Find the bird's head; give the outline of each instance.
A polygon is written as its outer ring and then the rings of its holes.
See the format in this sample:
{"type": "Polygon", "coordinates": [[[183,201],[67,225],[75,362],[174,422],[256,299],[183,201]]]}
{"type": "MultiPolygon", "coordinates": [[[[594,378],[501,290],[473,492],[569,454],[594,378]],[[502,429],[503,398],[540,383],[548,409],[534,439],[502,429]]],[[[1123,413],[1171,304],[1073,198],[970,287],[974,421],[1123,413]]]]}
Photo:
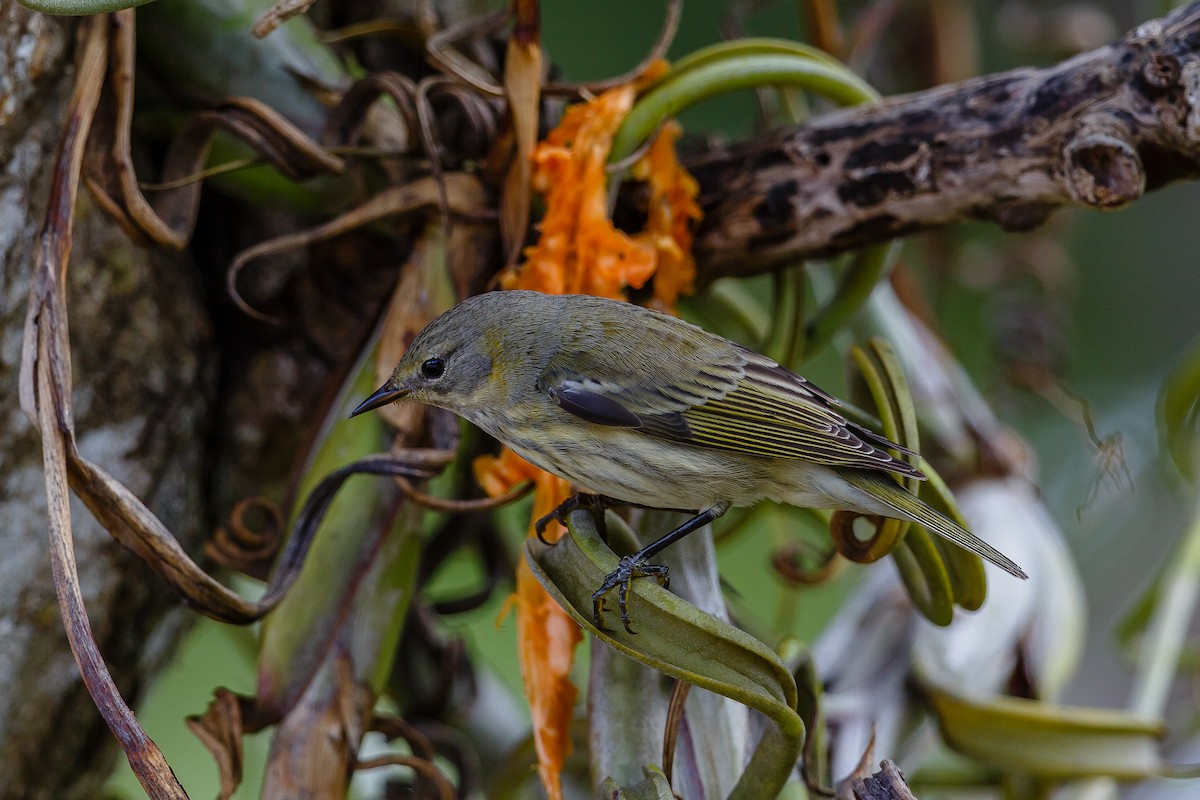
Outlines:
{"type": "Polygon", "coordinates": [[[354,416],[400,400],[409,399],[446,409],[472,420],[481,412],[497,403],[500,390],[495,358],[503,349],[497,339],[498,321],[489,317],[478,296],[457,306],[432,321],[414,340],[387,381],[352,412],[354,416]]]}

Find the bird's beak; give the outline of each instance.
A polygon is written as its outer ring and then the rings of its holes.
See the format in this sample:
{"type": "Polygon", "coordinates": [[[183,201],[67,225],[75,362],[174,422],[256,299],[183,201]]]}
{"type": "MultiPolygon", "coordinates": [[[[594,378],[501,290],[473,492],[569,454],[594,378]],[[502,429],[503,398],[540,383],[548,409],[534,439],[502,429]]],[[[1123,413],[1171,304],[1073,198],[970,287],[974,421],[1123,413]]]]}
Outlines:
{"type": "Polygon", "coordinates": [[[382,386],[358,405],[350,415],[352,417],[382,407],[405,397],[410,393],[409,389],[392,387],[389,382],[382,386]]]}

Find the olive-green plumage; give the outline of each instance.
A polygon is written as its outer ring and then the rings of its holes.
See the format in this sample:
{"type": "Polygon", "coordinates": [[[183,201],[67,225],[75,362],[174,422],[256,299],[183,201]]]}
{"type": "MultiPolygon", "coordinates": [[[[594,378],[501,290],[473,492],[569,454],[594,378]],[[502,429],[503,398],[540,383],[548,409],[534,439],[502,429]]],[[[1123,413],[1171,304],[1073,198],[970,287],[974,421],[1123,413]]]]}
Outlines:
{"type": "Polygon", "coordinates": [[[706,510],[718,515],[732,506],[747,506],[768,499],[803,507],[842,509],[915,521],[1021,578],[1026,574],[1008,558],[900,487],[888,474],[924,478],[919,470],[888,452],[902,448],[839,414],[834,397],[765,357],[683,321],[635,305],[587,296],[508,291],[473,296],[433,321],[416,338],[389,380],[355,411],[356,415],[404,397],[444,408],[466,418],[538,466],[604,496],[649,507],[706,510]]]}

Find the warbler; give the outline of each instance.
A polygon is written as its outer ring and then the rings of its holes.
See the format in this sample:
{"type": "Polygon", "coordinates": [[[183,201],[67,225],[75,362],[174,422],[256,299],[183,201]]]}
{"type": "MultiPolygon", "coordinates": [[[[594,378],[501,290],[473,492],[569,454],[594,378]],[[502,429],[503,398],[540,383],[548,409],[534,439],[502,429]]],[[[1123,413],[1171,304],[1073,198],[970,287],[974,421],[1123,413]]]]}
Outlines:
{"type": "Polygon", "coordinates": [[[438,317],[419,333],[385,384],[358,406],[352,416],[407,398],[440,407],[465,418],[537,466],[601,496],[632,505],[694,512],[688,522],[621,562],[592,598],[599,627],[604,595],[617,586],[622,622],[630,629],[626,599],[631,579],[652,574],[666,584],[666,568],[646,563],[656,552],[733,508],[770,500],[801,507],[840,509],[915,522],[1022,578],[1028,577],[1014,562],[901,487],[891,476],[926,478],[920,470],[889,452],[905,449],[840,414],[835,397],[766,357],[680,319],[629,303],[583,295],[554,295],[514,290],[474,295],[438,317]]]}

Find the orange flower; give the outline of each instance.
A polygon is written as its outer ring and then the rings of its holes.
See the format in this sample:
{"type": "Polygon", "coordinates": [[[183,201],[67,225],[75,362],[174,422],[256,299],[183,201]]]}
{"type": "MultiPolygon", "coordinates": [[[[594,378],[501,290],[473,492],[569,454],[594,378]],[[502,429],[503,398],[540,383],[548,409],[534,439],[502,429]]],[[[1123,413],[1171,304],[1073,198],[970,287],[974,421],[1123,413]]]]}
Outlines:
{"type": "Polygon", "coordinates": [[[590,102],[568,108],[559,126],[534,150],[531,186],[546,197],[546,211],[540,225],[541,235],[538,243],[526,250],[526,262],[505,274],[501,280],[501,287],[531,289],[548,293],[587,293],[621,300],[624,286],[641,287],[654,271],[654,248],[615,229],[607,213],[607,161],[613,137],[636,97],[636,87],[628,85],[607,91],[590,102]]]}
{"type": "MultiPolygon", "coordinates": [[[[633,237],[616,229],[608,215],[608,184],[607,163],[614,135],[636,99],[637,85],[626,85],[609,90],[589,102],[573,106],[564,113],[561,123],[533,150],[531,187],[545,196],[546,212],[540,224],[539,242],[525,251],[526,262],[505,272],[499,281],[503,289],[521,288],[551,293],[583,293],[624,300],[624,287],[641,288],[653,276],[655,305],[669,312],[680,295],[691,290],[695,271],[691,251],[693,223],[702,217],[696,199],[698,184],[679,164],[673,147],[681,129],[673,122],[665,126],[632,169],[632,176],[649,184],[650,196],[646,229],[633,237]]],[[[648,72],[644,79],[657,78],[662,66],[648,72]]]]}
{"type": "MultiPolygon", "coordinates": [[[[545,591],[532,573],[525,559],[521,557],[517,571],[514,601],[517,612],[518,653],[524,687],[529,701],[540,776],[550,800],[561,800],[561,767],[570,749],[569,726],[577,690],[568,677],[574,650],[582,636],[581,630],[545,591]]],[[[474,462],[476,479],[489,495],[496,496],[527,480],[535,481],[536,490],[529,535],[534,535],[533,522],[548,514],[571,494],[570,483],[530,465],[510,450],[504,449],[499,456],[482,456],[474,462]]],[[[555,542],[566,531],[559,523],[547,527],[546,538],[555,542]]]]}
{"type": "Polygon", "coordinates": [[[652,245],[656,252],[656,267],[654,273],[654,305],[664,311],[672,311],[679,295],[692,292],[695,276],[695,265],[691,250],[693,238],[692,224],[701,219],[702,213],[696,198],[699,184],[678,162],[674,145],[682,131],[676,121],[670,121],[660,132],[645,155],[632,167],[632,177],[647,182],[650,192],[646,229],[635,237],[652,245]]]}

